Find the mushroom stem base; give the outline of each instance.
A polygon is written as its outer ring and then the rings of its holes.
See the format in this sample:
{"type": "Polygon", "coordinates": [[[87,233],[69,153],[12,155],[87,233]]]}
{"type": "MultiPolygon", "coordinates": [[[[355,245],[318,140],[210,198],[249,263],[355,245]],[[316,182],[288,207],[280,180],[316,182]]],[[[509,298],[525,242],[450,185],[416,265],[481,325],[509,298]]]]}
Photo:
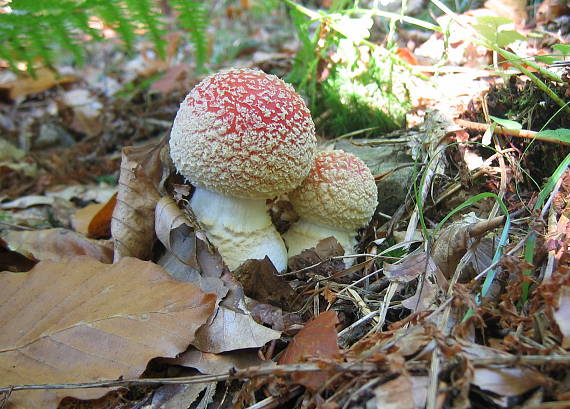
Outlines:
{"type": "Polygon", "coordinates": [[[267,255],[279,273],[287,269],[287,252],[283,241],[273,225],[268,213],[265,199],[247,199],[230,197],[201,188],[197,188],[190,202],[191,207],[196,217],[206,231],[208,239],[216,246],[224,261],[232,271],[238,268],[241,264],[249,259],[264,259],[267,255]]]}
{"type": "MultiPolygon", "coordinates": [[[[292,257],[299,254],[306,249],[313,248],[322,240],[329,237],[334,237],[339,243],[343,247],[345,255],[353,254],[355,245],[357,244],[355,237],[355,232],[349,232],[345,230],[317,224],[302,218],[299,221],[292,225],[290,229],[283,235],[283,237],[288,248],[288,256],[292,257]]],[[[345,259],[345,265],[349,266],[353,264],[353,259],[345,259]]]]}

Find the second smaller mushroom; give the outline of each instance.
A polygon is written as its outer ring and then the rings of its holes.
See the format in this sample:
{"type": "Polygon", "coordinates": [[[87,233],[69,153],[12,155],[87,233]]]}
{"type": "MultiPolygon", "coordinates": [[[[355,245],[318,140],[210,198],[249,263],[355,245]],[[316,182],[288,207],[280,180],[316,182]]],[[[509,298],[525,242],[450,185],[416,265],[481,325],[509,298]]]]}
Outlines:
{"type": "MultiPolygon", "coordinates": [[[[365,163],[356,156],[341,150],[337,150],[318,153],[308,176],[301,185],[289,194],[289,199],[300,218],[283,236],[288,249],[288,256],[292,257],[299,254],[304,250],[315,247],[319,241],[331,236],[335,238],[344,249],[345,255],[353,253],[356,242],[357,229],[367,224],[371,219],[378,203],[377,196],[377,188],[372,173],[365,163]]],[[[353,261],[349,261],[344,264],[351,265],[353,261]]]]}

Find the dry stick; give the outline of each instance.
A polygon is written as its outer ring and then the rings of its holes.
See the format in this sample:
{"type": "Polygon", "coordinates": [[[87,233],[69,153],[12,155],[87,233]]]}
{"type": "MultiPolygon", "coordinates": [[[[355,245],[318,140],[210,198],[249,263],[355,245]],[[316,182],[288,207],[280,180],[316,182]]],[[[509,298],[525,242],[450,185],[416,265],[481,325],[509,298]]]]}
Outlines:
{"type": "Polygon", "coordinates": [[[344,329],[338,333],[338,340],[339,344],[346,347],[346,344],[350,337],[352,331],[361,326],[367,323],[380,313],[380,310],[376,310],[371,312],[349,326],[344,329]]]}
{"type": "MultiPolygon", "coordinates": [[[[520,130],[508,129],[500,126],[496,126],[494,132],[496,134],[511,136],[522,138],[537,140],[559,144],[564,145],[570,145],[570,143],[553,139],[549,137],[538,136],[538,132],[526,130],[520,130]]],[[[456,119],[455,123],[460,126],[466,128],[479,131],[484,132],[490,127],[490,124],[481,123],[463,120],[461,119],[456,119]]]]}
{"type": "MultiPolygon", "coordinates": [[[[0,393],[6,393],[23,390],[70,389],[78,389],[112,387],[125,387],[146,384],[195,384],[234,380],[242,380],[256,377],[269,376],[281,376],[287,374],[302,372],[319,372],[326,368],[319,364],[305,363],[299,364],[285,365],[271,368],[263,367],[252,367],[220,374],[170,378],[135,379],[107,380],[92,382],[53,384],[41,384],[19,385],[0,388],[0,393]]],[[[477,367],[508,365],[539,365],[553,364],[570,366],[570,355],[530,355],[526,356],[515,356],[471,359],[470,362],[477,367]]],[[[358,373],[363,372],[369,372],[379,369],[376,363],[363,362],[336,363],[331,369],[342,371],[358,373]]],[[[455,364],[456,360],[449,360],[448,364],[455,364]]],[[[417,362],[411,362],[408,364],[417,366],[417,362]]]]}
{"type": "Polygon", "coordinates": [[[570,365],[570,355],[530,355],[526,356],[515,356],[505,357],[483,358],[476,358],[469,361],[476,366],[504,365],[521,364],[536,365],[555,364],[566,365],[570,365]]]}
{"type": "MultiPolygon", "coordinates": [[[[270,368],[257,366],[239,370],[235,370],[220,374],[191,376],[187,377],[169,378],[132,379],[114,380],[105,380],[92,382],[54,384],[44,384],[18,385],[0,388],[0,393],[3,393],[24,390],[65,389],[77,389],[111,387],[125,387],[144,384],[194,384],[215,382],[233,380],[240,380],[258,377],[269,376],[282,376],[288,374],[302,372],[318,372],[323,370],[322,365],[310,363],[286,365],[270,368]]],[[[330,370],[350,372],[368,372],[377,369],[377,365],[372,363],[360,362],[353,362],[349,363],[340,363],[330,367],[330,370]]]]}

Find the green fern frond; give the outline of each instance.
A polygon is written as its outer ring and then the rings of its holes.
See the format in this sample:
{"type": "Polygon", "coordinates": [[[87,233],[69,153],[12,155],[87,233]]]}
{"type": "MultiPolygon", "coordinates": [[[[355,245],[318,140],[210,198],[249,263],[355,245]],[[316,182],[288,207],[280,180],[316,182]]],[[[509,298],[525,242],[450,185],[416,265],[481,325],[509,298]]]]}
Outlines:
{"type": "MultiPolygon", "coordinates": [[[[82,66],[83,60],[83,49],[77,44],[76,35],[72,28],[67,25],[65,20],[61,20],[55,16],[45,17],[52,30],[55,38],[63,48],[71,52],[78,63],[82,66]]],[[[35,33],[35,31],[31,31],[30,34],[35,33]]]]}
{"type": "MultiPolygon", "coordinates": [[[[137,30],[142,29],[153,43],[160,57],[165,58],[165,42],[166,26],[158,4],[160,0],[14,0],[9,5],[11,12],[0,14],[0,58],[6,60],[11,68],[15,70],[18,62],[25,62],[32,75],[39,61],[51,67],[60,51],[68,51],[77,63],[82,64],[84,57],[84,42],[102,40],[101,34],[89,24],[90,16],[96,16],[116,31],[128,50],[133,49],[137,39],[137,30]]],[[[195,48],[197,65],[201,69],[207,60],[208,48],[206,32],[209,21],[207,12],[202,2],[193,0],[168,0],[172,8],[178,12],[180,26],[188,31],[195,48]]]]}
{"type": "Polygon", "coordinates": [[[173,9],[179,14],[179,21],[181,26],[189,32],[190,38],[195,48],[197,67],[199,71],[203,70],[204,65],[208,58],[208,42],[207,37],[208,13],[202,1],[186,0],[170,0],[169,3],[173,9]]]}
{"type": "Polygon", "coordinates": [[[146,29],[156,48],[159,55],[163,58],[165,57],[165,46],[166,42],[163,38],[165,33],[164,24],[160,19],[160,14],[155,10],[154,10],[149,0],[125,0],[132,20],[142,23],[142,28],[146,29]]]}

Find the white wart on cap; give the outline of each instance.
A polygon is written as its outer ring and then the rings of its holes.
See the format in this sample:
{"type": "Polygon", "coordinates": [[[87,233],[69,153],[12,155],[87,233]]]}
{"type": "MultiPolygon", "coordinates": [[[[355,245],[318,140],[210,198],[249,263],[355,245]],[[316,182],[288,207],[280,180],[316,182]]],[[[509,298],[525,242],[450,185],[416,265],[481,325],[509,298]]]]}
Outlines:
{"type": "Polygon", "coordinates": [[[357,229],[367,224],[373,215],[378,203],[377,198],[377,188],[372,174],[366,164],[354,155],[338,150],[318,153],[308,176],[302,184],[289,194],[289,199],[300,218],[283,237],[288,247],[289,257],[299,254],[305,249],[312,248],[321,240],[332,236],[341,244],[347,254],[353,253],[356,240],[357,229]]]}
{"type": "Polygon", "coordinates": [[[191,201],[192,209],[206,230],[209,238],[218,249],[230,269],[235,269],[245,260],[269,257],[279,271],[286,268],[285,246],[271,223],[264,200],[295,189],[307,175],[315,153],[316,143],[314,128],[310,113],[302,99],[291,86],[275,76],[248,69],[236,69],[211,75],[199,83],[184,99],[174,121],[170,139],[171,156],[178,171],[197,188],[191,201]]]}

